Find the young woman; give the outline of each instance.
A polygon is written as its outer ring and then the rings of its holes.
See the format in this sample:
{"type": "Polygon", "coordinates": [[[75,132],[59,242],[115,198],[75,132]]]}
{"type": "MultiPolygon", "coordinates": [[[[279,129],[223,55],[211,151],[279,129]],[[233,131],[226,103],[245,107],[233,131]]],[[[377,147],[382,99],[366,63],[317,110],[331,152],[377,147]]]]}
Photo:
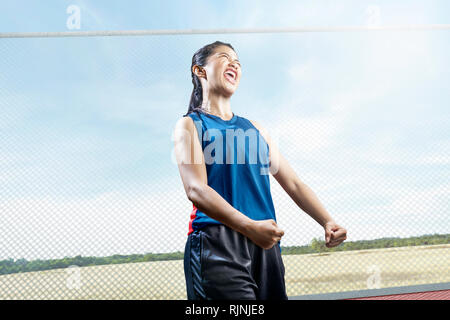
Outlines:
{"type": "Polygon", "coordinates": [[[175,129],[175,153],[182,181],[188,198],[193,204],[184,256],[184,268],[186,280],[187,296],[189,300],[202,299],[287,299],[284,277],[285,272],[279,242],[285,232],[277,225],[270,189],[269,171],[298,206],[324,227],[326,247],[335,247],[346,239],[346,230],[335,223],[309,187],[302,183],[279,151],[267,132],[259,123],[234,114],[231,109],[230,98],[238,87],[242,73],[241,66],[234,48],[230,44],[217,41],[197,50],[192,59],[191,74],[194,87],[188,111],[177,123],[175,129]],[[250,147],[252,137],[256,137],[256,148],[250,147]],[[242,137],[245,131],[244,143],[234,143],[242,137]],[[259,157],[254,161],[255,151],[259,157]]]}

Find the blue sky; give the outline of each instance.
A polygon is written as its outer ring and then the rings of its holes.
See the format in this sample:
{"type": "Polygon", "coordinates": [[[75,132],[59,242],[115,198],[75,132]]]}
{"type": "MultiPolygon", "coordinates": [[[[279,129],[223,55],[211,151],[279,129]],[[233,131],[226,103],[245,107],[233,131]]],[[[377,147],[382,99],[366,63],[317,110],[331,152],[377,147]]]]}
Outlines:
{"type": "MultiPolygon", "coordinates": [[[[0,39],[0,148],[0,258],[47,258],[78,255],[102,255],[183,250],[191,204],[186,198],[177,167],[171,159],[172,146],[171,135],[175,122],[186,112],[192,88],[190,66],[193,53],[205,44],[218,40],[233,44],[242,63],[243,77],[231,103],[235,114],[259,121],[267,128],[301,179],[312,188],[332,216],[349,231],[348,240],[449,232],[450,190],[447,185],[450,174],[450,92],[449,31],[346,32],[283,34],[245,34],[29,39],[0,39]]],[[[381,25],[414,24],[450,24],[449,1],[277,1],[134,1],[132,6],[125,1],[47,1],[0,2],[0,32],[66,31],[67,7],[76,4],[81,10],[81,30],[112,30],[366,25],[373,17],[381,25]]],[[[271,176],[272,192],[279,224],[285,230],[284,245],[301,245],[324,235],[321,227],[297,207],[271,176]]]]}

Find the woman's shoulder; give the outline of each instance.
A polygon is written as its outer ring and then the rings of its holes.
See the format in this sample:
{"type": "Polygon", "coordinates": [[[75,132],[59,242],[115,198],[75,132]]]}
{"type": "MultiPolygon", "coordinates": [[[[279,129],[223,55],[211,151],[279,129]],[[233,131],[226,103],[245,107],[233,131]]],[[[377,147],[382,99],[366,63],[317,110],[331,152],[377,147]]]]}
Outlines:
{"type": "Polygon", "coordinates": [[[197,112],[189,112],[181,117],[178,121],[177,123],[180,123],[180,125],[189,125],[193,123],[193,121],[201,120],[197,112]]]}
{"type": "Polygon", "coordinates": [[[194,126],[194,120],[188,115],[183,115],[182,117],[177,120],[174,130],[178,132],[181,132],[186,130],[188,131],[192,131],[194,126]]]}
{"type": "Polygon", "coordinates": [[[201,137],[202,127],[199,121],[200,120],[201,120],[195,112],[191,112],[191,113],[184,115],[180,118],[178,119],[174,130],[177,135],[185,135],[183,134],[188,133],[191,135],[195,133],[199,136],[199,139],[201,137]]]}

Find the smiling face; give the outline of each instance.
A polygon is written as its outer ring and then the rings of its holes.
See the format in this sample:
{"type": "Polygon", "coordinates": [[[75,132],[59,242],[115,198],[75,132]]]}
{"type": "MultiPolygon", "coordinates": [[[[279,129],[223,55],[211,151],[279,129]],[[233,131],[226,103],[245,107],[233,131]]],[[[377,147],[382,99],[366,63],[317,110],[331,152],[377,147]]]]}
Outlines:
{"type": "Polygon", "coordinates": [[[233,49],[232,49],[227,46],[220,46],[215,49],[213,54],[208,57],[206,66],[204,66],[206,73],[207,86],[210,91],[217,92],[226,96],[231,96],[237,88],[239,84],[241,76],[241,66],[237,56],[233,49]]]}

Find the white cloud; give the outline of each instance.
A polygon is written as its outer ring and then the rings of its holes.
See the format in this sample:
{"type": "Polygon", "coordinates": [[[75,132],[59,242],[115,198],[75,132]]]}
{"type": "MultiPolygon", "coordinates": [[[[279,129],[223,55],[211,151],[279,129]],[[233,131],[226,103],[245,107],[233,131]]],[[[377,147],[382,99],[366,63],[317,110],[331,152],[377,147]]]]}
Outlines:
{"type": "Polygon", "coordinates": [[[450,190],[447,185],[441,185],[434,187],[426,188],[422,190],[409,188],[405,190],[402,195],[398,197],[390,204],[386,208],[388,212],[395,216],[403,216],[406,218],[415,216],[420,217],[425,221],[426,221],[440,215],[449,217],[448,213],[445,212],[445,209],[450,209],[445,207],[445,203],[450,199],[450,190]]]}
{"type": "Polygon", "coordinates": [[[292,155],[297,155],[302,158],[307,157],[314,157],[313,153],[321,151],[337,141],[333,138],[338,134],[342,124],[342,118],[340,115],[324,114],[326,113],[312,116],[302,116],[287,114],[279,116],[275,122],[268,126],[268,130],[273,140],[278,144],[282,154],[284,150],[288,151],[292,155]]]}
{"type": "Polygon", "coordinates": [[[138,195],[121,193],[106,193],[92,198],[78,199],[69,199],[50,197],[38,197],[17,198],[0,201],[0,210],[2,214],[2,222],[0,226],[0,260],[9,257],[33,259],[83,255],[103,256],[107,255],[155,252],[169,252],[183,249],[188,229],[189,216],[192,205],[187,199],[180,183],[171,193],[152,191],[151,193],[138,195]]]}
{"type": "Polygon", "coordinates": [[[415,161],[416,164],[431,165],[450,165],[450,155],[438,154],[432,154],[430,155],[425,155],[421,157],[415,161]]]}

